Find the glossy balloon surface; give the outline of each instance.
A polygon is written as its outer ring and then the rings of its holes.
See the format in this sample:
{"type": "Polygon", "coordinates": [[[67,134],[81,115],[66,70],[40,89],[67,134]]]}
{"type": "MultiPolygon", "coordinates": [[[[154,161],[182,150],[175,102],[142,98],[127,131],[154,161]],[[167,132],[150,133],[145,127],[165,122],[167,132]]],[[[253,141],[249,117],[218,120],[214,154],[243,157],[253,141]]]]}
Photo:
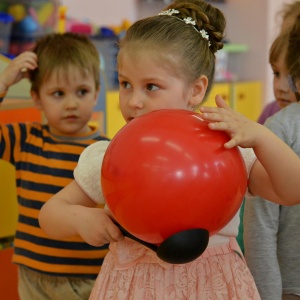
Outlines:
{"type": "Polygon", "coordinates": [[[202,119],[200,114],[183,110],[170,110],[166,109],[152,112],[132,120],[120,130],[110,143],[104,158],[101,173],[101,180],[103,191],[107,204],[118,222],[128,231],[135,236],[150,243],[159,244],[172,235],[183,230],[198,228],[202,228],[209,231],[210,236],[222,229],[236,214],[242,202],[246,190],[247,182],[246,168],[238,148],[224,149],[224,143],[229,140],[228,135],[223,132],[210,130],[207,123],[202,119]]]}

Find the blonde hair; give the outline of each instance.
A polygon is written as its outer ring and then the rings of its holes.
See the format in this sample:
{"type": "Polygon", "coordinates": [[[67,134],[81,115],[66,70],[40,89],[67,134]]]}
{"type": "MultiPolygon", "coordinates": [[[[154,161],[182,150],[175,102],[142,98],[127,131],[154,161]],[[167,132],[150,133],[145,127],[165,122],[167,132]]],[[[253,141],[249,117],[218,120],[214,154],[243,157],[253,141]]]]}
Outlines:
{"type": "Polygon", "coordinates": [[[199,0],[175,0],[173,4],[167,6],[164,10],[174,9],[180,12],[173,16],[168,15],[160,15],[147,18],[135,22],[127,31],[125,36],[120,42],[119,47],[120,49],[119,54],[126,49],[130,51],[141,51],[145,50],[155,52],[158,56],[163,57],[172,65],[187,83],[193,82],[202,75],[207,76],[208,80],[207,96],[210,91],[213,82],[215,69],[215,52],[223,47],[222,38],[223,40],[226,22],[223,13],[218,9],[205,1],[199,0]],[[190,18],[196,22],[196,25],[182,23],[184,18],[190,18]],[[199,31],[204,30],[208,35],[208,40],[202,37],[199,31]]]}

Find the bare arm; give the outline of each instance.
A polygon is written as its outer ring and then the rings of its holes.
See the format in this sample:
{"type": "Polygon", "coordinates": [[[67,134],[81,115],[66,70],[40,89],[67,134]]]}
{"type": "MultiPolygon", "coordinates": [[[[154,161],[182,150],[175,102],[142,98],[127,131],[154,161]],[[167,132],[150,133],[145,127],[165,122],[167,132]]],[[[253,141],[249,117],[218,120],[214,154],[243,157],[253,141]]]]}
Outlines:
{"type": "Polygon", "coordinates": [[[251,170],[249,178],[249,189],[252,194],[283,205],[292,205],[300,203],[300,191],[299,187],[300,169],[300,161],[298,157],[291,148],[287,145],[267,128],[257,123],[250,120],[229,108],[223,99],[218,95],[216,98],[217,107],[200,107],[203,114],[203,118],[210,122],[209,127],[213,130],[219,130],[227,132],[231,139],[224,145],[227,148],[238,146],[245,148],[253,148],[257,158],[251,170]]]}
{"type": "Polygon", "coordinates": [[[124,237],[112,221],[110,214],[108,210],[96,207],[96,203],[89,198],[88,196],[74,180],[45,203],[42,208],[39,215],[39,222],[41,227],[50,237],[59,239],[76,235],[80,235],[88,244],[95,246],[100,246],[104,244],[122,239],[124,237]]]}

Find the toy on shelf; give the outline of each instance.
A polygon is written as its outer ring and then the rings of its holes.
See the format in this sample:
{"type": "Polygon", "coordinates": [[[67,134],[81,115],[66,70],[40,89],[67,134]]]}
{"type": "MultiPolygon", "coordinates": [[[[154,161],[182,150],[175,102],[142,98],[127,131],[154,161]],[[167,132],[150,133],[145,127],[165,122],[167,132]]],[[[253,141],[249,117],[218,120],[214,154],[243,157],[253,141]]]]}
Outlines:
{"type": "Polygon", "coordinates": [[[33,47],[36,39],[47,33],[55,31],[57,26],[58,12],[58,0],[25,0],[21,1],[13,0],[1,0],[0,11],[10,14],[14,20],[12,27],[10,41],[9,54],[16,55],[33,47]]]}
{"type": "Polygon", "coordinates": [[[118,43],[119,39],[123,37],[128,28],[131,24],[130,20],[124,19],[119,26],[113,26],[101,27],[96,34],[92,35],[91,38],[98,50],[101,55],[101,61],[102,67],[105,72],[108,90],[112,90],[117,89],[119,85],[117,69],[117,63],[118,43]]]}
{"type": "Polygon", "coordinates": [[[60,33],[64,33],[66,30],[66,17],[67,7],[65,6],[59,6],[58,10],[58,14],[57,31],[60,33]]]}
{"type": "Polygon", "coordinates": [[[0,12],[0,53],[6,54],[7,53],[9,48],[10,38],[11,33],[12,23],[14,20],[14,19],[10,14],[6,13],[0,12]]]}
{"type": "Polygon", "coordinates": [[[225,43],[224,48],[217,52],[216,55],[216,64],[215,77],[215,81],[218,82],[237,81],[239,78],[238,74],[240,73],[238,69],[237,68],[240,64],[237,63],[237,54],[242,53],[244,53],[248,51],[248,47],[246,45],[242,44],[238,44],[228,43],[229,42],[225,43]],[[234,54],[236,55],[231,55],[234,54]]]}

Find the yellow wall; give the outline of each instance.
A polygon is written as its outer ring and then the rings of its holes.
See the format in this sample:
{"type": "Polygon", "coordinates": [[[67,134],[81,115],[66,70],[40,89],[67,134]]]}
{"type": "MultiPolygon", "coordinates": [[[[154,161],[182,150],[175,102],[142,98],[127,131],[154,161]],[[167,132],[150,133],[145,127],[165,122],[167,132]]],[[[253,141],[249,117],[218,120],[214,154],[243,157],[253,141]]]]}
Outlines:
{"type": "Polygon", "coordinates": [[[15,234],[16,225],[18,212],[17,205],[17,201],[15,181],[15,168],[10,164],[0,159],[0,220],[0,238],[11,236],[15,234]]]}

